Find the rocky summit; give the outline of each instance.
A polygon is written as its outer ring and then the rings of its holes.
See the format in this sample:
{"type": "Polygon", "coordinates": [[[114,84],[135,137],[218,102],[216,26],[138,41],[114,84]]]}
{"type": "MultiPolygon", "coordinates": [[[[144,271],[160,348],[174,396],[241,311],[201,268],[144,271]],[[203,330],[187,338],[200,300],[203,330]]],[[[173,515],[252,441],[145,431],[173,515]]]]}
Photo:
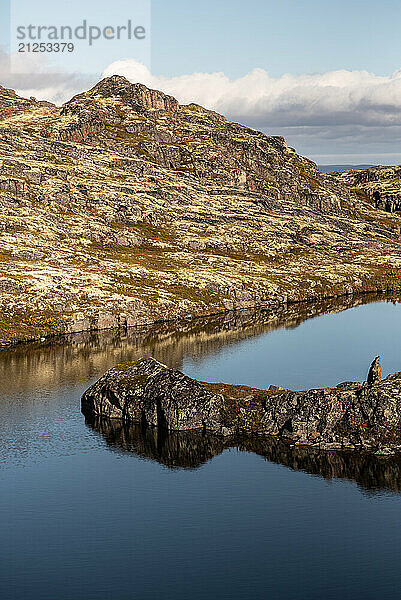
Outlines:
{"type": "Polygon", "coordinates": [[[307,445],[324,449],[363,449],[383,454],[391,453],[401,450],[401,373],[395,373],[382,380],[379,356],[372,364],[366,383],[352,382],[339,383],[335,388],[313,389],[306,391],[291,391],[271,385],[267,391],[245,386],[199,382],[174,369],[170,369],[152,358],[145,358],[133,363],[119,365],[109,371],[84,393],[82,399],[82,412],[92,419],[109,420],[117,419],[121,422],[172,431],[198,430],[226,437],[261,435],[277,436],[298,445],[307,445]]]}
{"type": "Polygon", "coordinates": [[[321,174],[314,163],[297,155],[281,137],[267,135],[235,123],[196,104],[180,105],[175,98],[113,75],[61,106],[22,97],[0,86],[0,343],[4,344],[63,333],[130,326],[205,315],[238,309],[269,308],[290,302],[339,296],[365,291],[398,290],[397,268],[401,267],[400,216],[387,212],[364,191],[335,175],[321,174]]]}

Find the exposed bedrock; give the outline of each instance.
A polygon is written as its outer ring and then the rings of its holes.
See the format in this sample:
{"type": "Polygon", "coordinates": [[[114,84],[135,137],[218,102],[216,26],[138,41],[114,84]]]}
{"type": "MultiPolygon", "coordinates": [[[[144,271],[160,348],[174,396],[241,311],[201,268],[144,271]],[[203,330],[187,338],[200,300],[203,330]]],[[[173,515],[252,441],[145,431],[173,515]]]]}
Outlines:
{"type": "Polygon", "coordinates": [[[401,371],[381,380],[380,360],[378,356],[372,364],[366,383],[350,382],[339,383],[335,388],[313,389],[306,391],[291,391],[271,386],[267,391],[243,386],[199,382],[150,358],[144,358],[135,363],[119,365],[109,371],[84,393],[82,400],[82,410],[85,415],[98,418],[118,419],[126,423],[137,423],[147,427],[156,427],[172,431],[200,430],[226,437],[241,435],[270,435],[282,437],[297,445],[311,445],[327,449],[362,448],[384,453],[401,449],[401,371]]]}

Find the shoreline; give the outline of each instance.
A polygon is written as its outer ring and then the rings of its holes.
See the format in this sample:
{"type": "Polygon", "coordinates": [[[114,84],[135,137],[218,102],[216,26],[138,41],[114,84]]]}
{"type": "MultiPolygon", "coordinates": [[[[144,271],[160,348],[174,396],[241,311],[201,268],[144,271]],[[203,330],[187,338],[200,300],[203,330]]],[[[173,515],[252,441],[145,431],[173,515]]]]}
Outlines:
{"type": "Polygon", "coordinates": [[[69,335],[86,332],[95,334],[100,332],[111,331],[126,333],[130,330],[134,330],[159,324],[179,324],[226,315],[233,315],[243,312],[267,312],[275,309],[298,305],[306,305],[325,301],[373,295],[379,297],[391,297],[394,293],[394,289],[382,286],[348,291],[339,294],[327,293],[300,299],[292,299],[287,296],[285,301],[278,300],[264,301],[247,306],[231,309],[214,310],[200,314],[194,314],[190,313],[186,316],[170,317],[166,319],[157,319],[144,321],[140,320],[136,323],[127,325],[126,315],[113,315],[112,317],[113,324],[106,323],[102,326],[98,327],[100,315],[97,317],[97,321],[83,315],[76,321],[70,322],[66,321],[61,324],[62,330],[46,331],[30,337],[21,337],[17,339],[8,338],[0,340],[0,351],[7,350],[20,346],[33,344],[39,342],[48,342],[52,340],[61,340],[69,335]]]}

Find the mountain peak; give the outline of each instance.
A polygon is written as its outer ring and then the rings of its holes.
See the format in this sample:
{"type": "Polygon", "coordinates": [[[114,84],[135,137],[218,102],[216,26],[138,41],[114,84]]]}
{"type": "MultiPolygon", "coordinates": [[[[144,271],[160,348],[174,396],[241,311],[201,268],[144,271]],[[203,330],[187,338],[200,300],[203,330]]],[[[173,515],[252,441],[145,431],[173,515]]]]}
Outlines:
{"type": "Polygon", "coordinates": [[[178,110],[179,104],[176,99],[158,90],[151,89],[139,82],[133,83],[123,76],[117,75],[104,78],[100,81],[92,88],[88,91],[75,96],[65,105],[71,105],[83,100],[89,100],[100,96],[104,98],[108,98],[117,97],[121,99],[128,105],[135,106],[146,110],[150,109],[163,110],[174,112],[178,110]]]}

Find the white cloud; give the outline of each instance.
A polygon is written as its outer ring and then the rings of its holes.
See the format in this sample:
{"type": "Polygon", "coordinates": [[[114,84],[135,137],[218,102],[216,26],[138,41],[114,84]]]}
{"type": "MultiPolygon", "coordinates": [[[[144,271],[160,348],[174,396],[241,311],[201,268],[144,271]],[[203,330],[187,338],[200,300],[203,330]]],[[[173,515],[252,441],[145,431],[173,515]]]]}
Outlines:
{"type": "Polygon", "coordinates": [[[328,160],[328,154],[333,155],[333,162],[338,162],[338,157],[343,156],[345,161],[363,162],[377,155],[377,163],[401,162],[401,69],[389,76],[381,76],[365,71],[353,71],[341,70],[318,74],[294,76],[288,73],[278,78],[271,77],[264,69],[257,69],[237,79],[231,79],[223,73],[196,73],[173,77],[155,76],[144,66],[131,59],[114,62],[108,66],[103,75],[121,74],[134,82],[140,82],[174,96],[182,103],[195,102],[225,115],[231,119],[275,135],[284,135],[289,144],[305,155],[312,155],[315,161],[328,160]]]}
{"type": "Polygon", "coordinates": [[[83,75],[63,71],[57,66],[52,65],[45,54],[37,53],[33,54],[25,53],[15,53],[10,56],[0,46],[0,85],[13,89],[20,95],[24,97],[33,96],[40,100],[46,100],[57,104],[61,104],[70,99],[73,95],[91,87],[100,79],[100,75],[83,75]]]}
{"type": "Polygon", "coordinates": [[[113,63],[105,69],[103,76],[118,74],[125,75],[130,81],[138,81],[174,96],[182,103],[196,102],[233,118],[250,122],[259,127],[320,126],[346,125],[387,126],[401,125],[401,70],[389,76],[380,76],[364,71],[349,71],[343,70],[317,74],[295,76],[288,74],[278,78],[270,77],[265,70],[258,68],[237,79],[230,79],[223,73],[196,73],[173,77],[155,76],[143,65],[132,59],[127,59],[113,63]]]}
{"type": "Polygon", "coordinates": [[[338,157],[343,156],[345,161],[358,162],[401,162],[401,69],[388,76],[381,76],[365,71],[351,71],[343,70],[307,75],[272,77],[263,69],[256,69],[237,79],[231,79],[223,73],[195,73],[175,77],[155,76],[144,66],[130,58],[112,63],[103,73],[103,77],[115,74],[123,75],[133,82],[137,81],[175,96],[182,103],[195,102],[225,115],[229,118],[273,135],[284,135],[289,144],[305,155],[313,155],[314,160],[330,162],[328,155],[333,155],[333,162],[338,162],[338,157]],[[372,160],[372,156],[377,156],[377,160],[372,160]]]}
{"type": "MultiPolygon", "coordinates": [[[[195,102],[225,115],[231,119],[275,135],[285,135],[289,144],[305,155],[312,155],[315,160],[328,162],[328,155],[336,155],[332,162],[338,162],[338,156],[353,156],[357,162],[371,162],[401,162],[401,69],[389,76],[381,76],[365,71],[351,71],[341,70],[318,74],[294,76],[289,74],[274,79],[265,70],[258,68],[238,79],[231,79],[222,72],[210,73],[199,73],[170,77],[152,74],[147,67],[131,58],[111,63],[103,72],[102,77],[118,74],[123,75],[133,82],[140,82],[174,96],[182,103],[195,102]],[[400,160],[393,160],[398,155],[400,160]]],[[[32,74],[17,74],[9,69],[9,57],[0,50],[0,83],[15,90],[22,96],[33,96],[60,104],[68,100],[75,94],[92,87],[101,76],[96,74],[85,76],[53,69],[43,56],[37,57],[28,70],[24,64],[22,69],[32,74]]],[[[24,56],[16,60],[27,60],[24,56]]]]}

